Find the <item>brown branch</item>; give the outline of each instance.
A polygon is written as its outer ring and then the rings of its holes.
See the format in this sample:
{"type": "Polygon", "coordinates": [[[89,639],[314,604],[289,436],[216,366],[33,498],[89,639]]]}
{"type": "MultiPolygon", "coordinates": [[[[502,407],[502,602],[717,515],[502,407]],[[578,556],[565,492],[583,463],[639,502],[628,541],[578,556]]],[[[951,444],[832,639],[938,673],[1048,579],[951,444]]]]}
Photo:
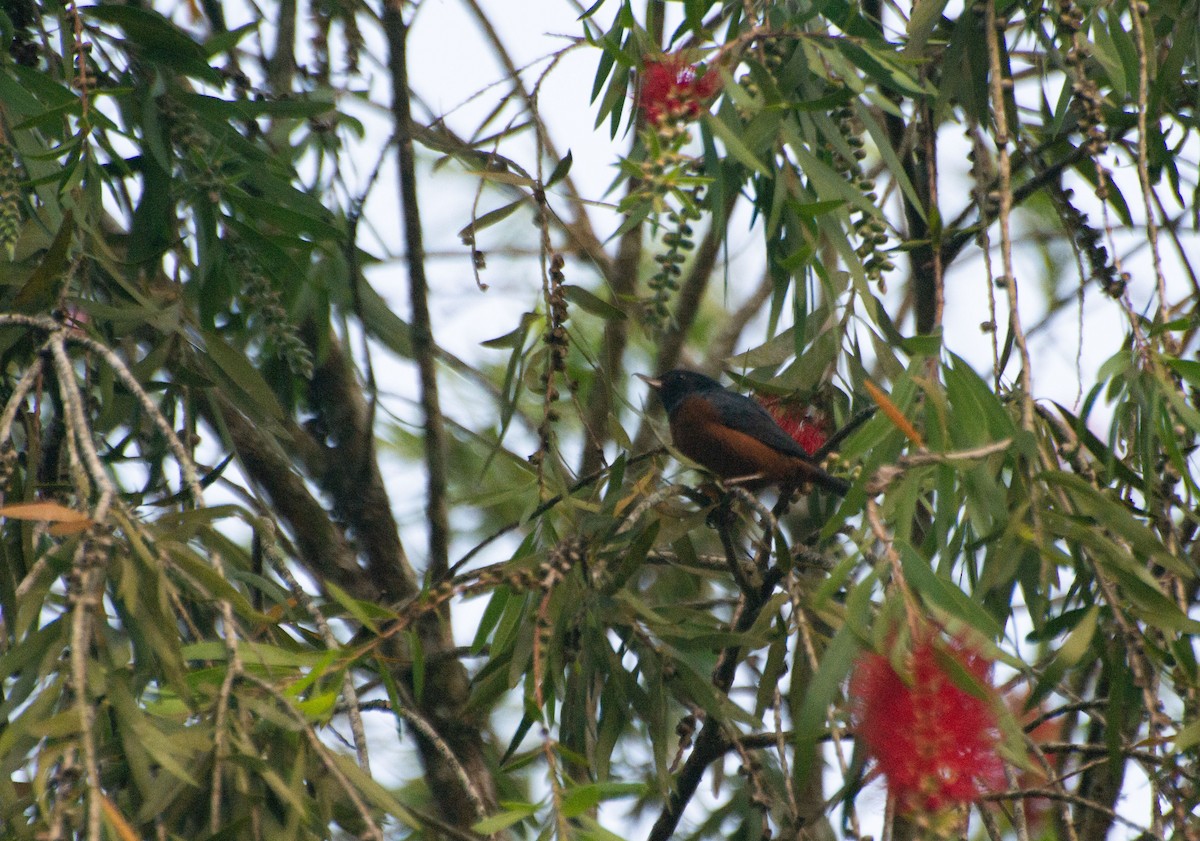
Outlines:
{"type": "MultiPolygon", "coordinates": [[[[609,416],[613,413],[613,395],[624,386],[624,354],[628,343],[629,319],[611,319],[606,322],[594,383],[583,417],[585,440],[580,472],[587,475],[603,464],[603,449],[608,440],[609,416]]],[[[639,222],[626,230],[620,239],[611,274],[608,278],[612,304],[623,310],[637,289],[638,271],[643,251],[643,223],[639,222]]],[[[663,35],[663,4],[651,2],[647,9],[647,29],[649,40],[656,44],[661,43],[663,35]]],[[[630,178],[626,186],[626,195],[632,195],[640,188],[639,179],[630,178]]],[[[640,112],[636,119],[633,144],[637,142],[638,129],[644,122],[640,112]]]]}
{"type": "MultiPolygon", "coordinates": [[[[421,399],[425,428],[425,452],[428,475],[429,579],[436,582],[447,574],[450,533],[447,512],[446,430],[438,399],[434,346],[429,312],[415,172],[414,131],[406,64],[408,27],[403,17],[403,0],[387,0],[381,24],[387,44],[391,74],[399,176],[412,310],[411,343],[421,380],[421,399]]],[[[415,702],[436,739],[418,730],[414,733],[430,790],[439,793],[438,806],[445,820],[464,830],[478,821],[478,806],[489,812],[498,803],[495,781],[486,756],[482,734],[483,722],[467,710],[471,690],[463,665],[454,659],[426,671],[424,690],[415,702]],[[472,783],[470,793],[462,786],[464,777],[472,783]],[[447,749],[456,761],[447,761],[447,749]]],[[[426,656],[454,648],[448,617],[430,612],[415,626],[426,656]]],[[[373,516],[386,518],[394,533],[395,527],[380,479],[373,516]]],[[[374,453],[372,431],[369,427],[357,430],[364,436],[365,452],[374,453]]],[[[378,463],[372,458],[369,465],[372,489],[378,477],[378,463]]],[[[367,515],[357,496],[352,503],[360,514],[367,515]]],[[[396,668],[393,664],[381,661],[380,668],[396,668]]],[[[354,414],[362,421],[367,412],[359,411],[354,414]]],[[[405,561],[402,567],[409,576],[413,575],[405,561]]],[[[368,568],[374,559],[368,554],[368,568]]]]}
{"type": "Polygon", "coordinates": [[[382,593],[363,572],[357,561],[356,553],[344,534],[332,522],[325,507],[313,495],[304,479],[295,471],[291,459],[274,438],[243,415],[224,398],[216,395],[211,409],[203,410],[211,425],[224,428],[246,474],[266,495],[273,514],[287,525],[298,553],[298,561],[318,580],[328,579],[356,598],[372,601],[380,600],[382,593]]]}
{"type": "MultiPolygon", "coordinates": [[[[648,836],[648,841],[665,841],[673,835],[684,810],[694,795],[709,765],[720,757],[729,749],[731,742],[724,734],[724,722],[711,712],[706,719],[692,751],[676,778],[675,785],[648,836]]],[[[768,574],[756,592],[743,590],[731,625],[735,635],[744,632],[754,625],[764,605],[768,603],[767,596],[778,582],[778,574],[768,574]]],[[[737,669],[742,660],[742,647],[735,644],[722,650],[713,672],[712,683],[719,692],[728,695],[737,669]]],[[[763,539],[769,543],[770,537],[768,532],[763,539]]],[[[777,573],[777,567],[767,572],[777,573]]]]}
{"type": "MultiPolygon", "coordinates": [[[[325,357],[314,371],[309,392],[310,402],[318,417],[315,423],[317,440],[328,446],[323,471],[314,477],[333,502],[335,513],[349,528],[366,564],[366,572],[384,600],[394,603],[410,597],[418,591],[416,576],[409,562],[391,513],[391,505],[376,456],[372,413],[350,360],[334,337],[330,336],[325,341],[325,357]]],[[[315,348],[319,345],[312,336],[309,344],[315,348]]]]}
{"type": "Polygon", "coordinates": [[[428,303],[428,286],[425,272],[422,235],[417,192],[411,108],[407,71],[407,43],[408,27],[403,18],[401,0],[389,0],[384,10],[383,29],[387,41],[393,92],[392,114],[394,119],[400,192],[410,289],[412,349],[420,377],[427,483],[427,518],[429,530],[429,576],[432,581],[439,581],[447,573],[450,534],[447,509],[447,440],[439,402],[433,338],[428,303]]]}
{"type": "MultiPolygon", "coordinates": [[[[677,367],[688,332],[695,322],[717,262],[721,247],[725,241],[727,227],[710,225],[693,259],[687,275],[682,284],[676,302],[674,317],[669,328],[659,343],[654,375],[677,367]]],[[[720,218],[728,220],[740,194],[734,191],[727,199],[720,218]]]]}
{"type": "Polygon", "coordinates": [[[296,0],[280,0],[275,20],[277,32],[274,51],[266,63],[267,78],[270,89],[279,96],[290,91],[296,68],[294,49],[296,34],[296,21],[297,7],[296,0]]]}
{"type": "MultiPolygon", "coordinates": [[[[924,100],[916,97],[914,121],[910,124],[898,113],[882,113],[882,120],[891,145],[921,206],[916,206],[904,195],[901,200],[907,227],[907,239],[913,244],[909,253],[911,284],[908,299],[912,300],[915,317],[915,329],[918,334],[929,334],[938,327],[941,319],[942,284],[944,268],[947,264],[936,251],[929,222],[937,208],[936,181],[936,125],[924,100]],[[919,132],[920,154],[914,154],[914,136],[919,132]]],[[[864,4],[864,16],[883,33],[882,3],[873,0],[864,4]]],[[[897,106],[901,106],[901,96],[890,92],[887,97],[897,106]]]]}
{"type": "Polygon", "coordinates": [[[929,219],[936,210],[936,158],[924,158],[931,152],[936,153],[935,135],[937,128],[928,117],[928,108],[918,102],[919,119],[912,129],[920,132],[919,142],[923,145],[921,156],[911,154],[911,143],[907,136],[909,128],[900,117],[889,114],[884,118],[896,152],[902,159],[904,172],[923,206],[919,209],[904,197],[903,204],[908,230],[908,239],[915,244],[910,253],[915,331],[919,334],[933,333],[940,324],[944,264],[932,240],[929,219]]]}
{"type": "MultiPolygon", "coordinates": [[[[583,420],[585,442],[580,472],[586,474],[596,471],[603,464],[603,447],[609,439],[608,422],[613,409],[613,393],[622,387],[624,376],[624,354],[628,343],[629,319],[613,319],[606,320],[600,355],[596,367],[593,384],[583,420]]],[[[638,267],[641,261],[643,224],[638,223],[621,237],[609,284],[612,305],[624,310],[627,300],[633,296],[637,287],[638,267]]],[[[631,180],[629,191],[637,189],[631,180]]]]}
{"type": "Polygon", "coordinates": [[[715,370],[717,366],[731,355],[747,326],[771,297],[775,288],[774,280],[768,272],[763,277],[759,284],[752,293],[727,319],[710,343],[703,367],[707,370],[715,370]]]}

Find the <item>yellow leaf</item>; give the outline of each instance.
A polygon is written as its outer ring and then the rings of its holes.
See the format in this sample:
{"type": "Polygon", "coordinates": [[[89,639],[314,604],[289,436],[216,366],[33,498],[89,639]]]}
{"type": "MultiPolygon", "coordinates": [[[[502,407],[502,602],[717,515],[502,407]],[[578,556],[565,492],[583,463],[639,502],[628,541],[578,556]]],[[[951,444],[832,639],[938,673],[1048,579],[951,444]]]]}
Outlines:
{"type": "Polygon", "coordinates": [[[108,797],[101,795],[101,805],[104,816],[120,841],[142,841],[139,835],[108,797]]]}
{"type": "Polygon", "coordinates": [[[63,536],[68,536],[86,531],[94,522],[89,519],[85,519],[80,521],[60,522],[51,525],[47,530],[50,535],[58,537],[63,536]]]}
{"type": "Polygon", "coordinates": [[[920,434],[899,409],[887,396],[881,389],[869,380],[864,380],[864,385],[871,397],[876,403],[880,409],[903,434],[915,445],[920,448],[924,448],[924,443],[920,434]]]}
{"type": "Polygon", "coordinates": [[[0,516],[21,520],[46,521],[46,522],[80,524],[85,528],[91,523],[89,515],[85,512],[78,511],[54,502],[43,501],[41,502],[19,503],[4,506],[0,506],[0,516]]]}

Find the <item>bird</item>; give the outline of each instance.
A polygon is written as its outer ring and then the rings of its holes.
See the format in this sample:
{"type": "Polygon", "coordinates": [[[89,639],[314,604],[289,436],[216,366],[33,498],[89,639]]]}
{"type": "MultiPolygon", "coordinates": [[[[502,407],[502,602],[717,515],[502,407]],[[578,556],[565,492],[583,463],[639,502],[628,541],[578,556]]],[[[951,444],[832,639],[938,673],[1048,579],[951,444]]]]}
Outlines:
{"type": "Polygon", "coordinates": [[[681,453],[723,479],[751,488],[779,485],[789,489],[810,482],[837,495],[845,495],[851,484],[825,471],[787,434],[761,405],[751,398],[729,390],[710,377],[690,370],[674,369],[654,378],[638,374],[658,395],[668,415],[673,443],[681,453]]]}

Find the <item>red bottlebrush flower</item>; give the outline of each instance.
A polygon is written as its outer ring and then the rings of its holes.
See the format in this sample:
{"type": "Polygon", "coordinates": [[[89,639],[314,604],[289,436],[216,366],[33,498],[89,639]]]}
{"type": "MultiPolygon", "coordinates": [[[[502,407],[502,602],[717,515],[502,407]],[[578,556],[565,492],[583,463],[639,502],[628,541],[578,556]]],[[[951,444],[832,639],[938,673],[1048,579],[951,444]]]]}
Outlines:
{"type": "Polygon", "coordinates": [[[699,117],[705,104],[716,94],[722,82],[714,71],[698,76],[696,70],[704,65],[689,65],[682,56],[676,54],[645,62],[639,97],[639,104],[650,123],[657,124],[675,121],[690,121],[699,117]]]}
{"type": "Polygon", "coordinates": [[[823,447],[829,437],[829,429],[828,417],[822,412],[810,407],[787,405],[778,396],[758,396],[758,401],[768,412],[784,431],[809,455],[813,455],[823,447]]]}
{"type": "Polygon", "coordinates": [[[900,809],[907,814],[931,815],[976,799],[984,792],[1004,785],[1003,765],[996,751],[999,735],[995,716],[989,704],[958,686],[938,661],[939,654],[954,658],[964,670],[983,683],[987,683],[991,664],[982,655],[958,640],[945,646],[929,641],[918,644],[910,655],[911,685],[895,671],[887,657],[872,653],[860,658],[849,686],[857,733],[884,775],[900,809]]]}

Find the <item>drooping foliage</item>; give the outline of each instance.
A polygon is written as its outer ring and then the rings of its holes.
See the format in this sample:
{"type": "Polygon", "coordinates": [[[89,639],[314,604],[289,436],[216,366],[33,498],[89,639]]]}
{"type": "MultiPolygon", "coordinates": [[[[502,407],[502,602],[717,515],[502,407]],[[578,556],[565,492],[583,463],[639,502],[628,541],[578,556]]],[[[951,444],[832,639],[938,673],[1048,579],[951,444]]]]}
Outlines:
{"type": "Polygon", "coordinates": [[[892,837],[1193,838],[1200,744],[1197,410],[1197,21],[1196,0],[1103,3],[647,2],[556,3],[554,52],[526,58],[549,21],[509,3],[50,3],[10,0],[0,12],[0,831],[11,838],[849,838],[889,831],[892,837]],[[845,497],[805,488],[793,498],[719,485],[671,452],[662,410],[631,374],[697,368],[759,398],[828,470],[853,482],[845,497]],[[430,55],[474,56],[474,37],[437,18],[451,4],[472,18],[497,75],[473,79],[469,106],[445,113],[430,55]],[[912,718],[912,730],[887,736],[886,717],[912,718]],[[563,117],[590,100],[587,122],[563,117]]]}

